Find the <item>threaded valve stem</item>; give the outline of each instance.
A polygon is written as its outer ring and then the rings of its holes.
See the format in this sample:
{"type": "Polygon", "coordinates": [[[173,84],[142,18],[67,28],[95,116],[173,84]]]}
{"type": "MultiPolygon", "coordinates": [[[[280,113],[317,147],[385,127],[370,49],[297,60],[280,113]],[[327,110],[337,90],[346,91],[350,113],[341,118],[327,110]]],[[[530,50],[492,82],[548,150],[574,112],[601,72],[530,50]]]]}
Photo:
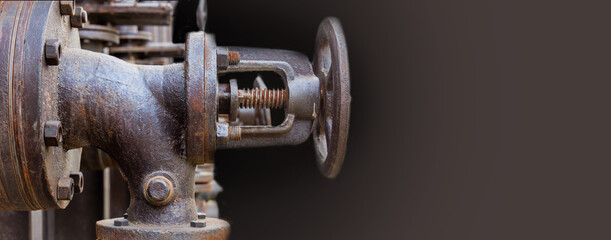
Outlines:
{"type": "Polygon", "coordinates": [[[246,108],[265,109],[269,108],[272,109],[279,108],[283,107],[287,97],[286,90],[276,89],[262,89],[256,88],[254,89],[247,89],[238,91],[238,99],[240,108],[246,108]]]}

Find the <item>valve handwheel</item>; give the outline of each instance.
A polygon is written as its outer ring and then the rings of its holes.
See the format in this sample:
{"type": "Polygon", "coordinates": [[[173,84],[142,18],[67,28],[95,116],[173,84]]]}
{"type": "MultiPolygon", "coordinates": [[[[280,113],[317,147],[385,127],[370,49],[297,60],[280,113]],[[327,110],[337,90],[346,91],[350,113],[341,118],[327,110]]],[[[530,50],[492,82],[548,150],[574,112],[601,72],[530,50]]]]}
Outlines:
{"type": "Polygon", "coordinates": [[[334,178],[340,172],[345,156],[349,125],[351,96],[350,95],[350,85],[349,66],[346,41],[342,27],[338,19],[333,17],[324,19],[319,27],[316,39],[316,44],[315,53],[313,61],[313,68],[314,72],[320,80],[321,98],[321,104],[320,109],[317,109],[319,115],[314,124],[313,135],[316,155],[318,163],[319,169],[324,176],[330,178],[334,178]]]}

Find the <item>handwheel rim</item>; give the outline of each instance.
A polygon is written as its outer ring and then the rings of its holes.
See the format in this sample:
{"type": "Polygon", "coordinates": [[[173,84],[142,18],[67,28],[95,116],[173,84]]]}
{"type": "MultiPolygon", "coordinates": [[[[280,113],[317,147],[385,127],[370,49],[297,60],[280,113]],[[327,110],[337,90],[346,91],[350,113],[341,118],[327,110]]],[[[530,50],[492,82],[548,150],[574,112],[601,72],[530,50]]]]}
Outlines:
{"type": "Polygon", "coordinates": [[[335,178],[341,170],[345,156],[349,126],[351,96],[350,95],[350,81],[347,48],[343,30],[338,19],[334,18],[327,18],[322,21],[317,34],[315,55],[313,61],[313,69],[315,73],[320,80],[321,90],[321,104],[318,118],[314,121],[313,136],[316,155],[319,169],[324,176],[330,178],[335,178]]]}

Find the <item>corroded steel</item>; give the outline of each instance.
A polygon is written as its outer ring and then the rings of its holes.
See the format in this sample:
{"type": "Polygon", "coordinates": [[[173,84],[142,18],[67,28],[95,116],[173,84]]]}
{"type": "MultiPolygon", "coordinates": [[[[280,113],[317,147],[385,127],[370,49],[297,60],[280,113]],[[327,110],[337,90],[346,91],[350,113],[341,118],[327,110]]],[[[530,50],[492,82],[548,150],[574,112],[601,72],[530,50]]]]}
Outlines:
{"type": "Polygon", "coordinates": [[[185,119],[185,105],[184,64],[176,64],[161,66],[143,66],[131,64],[107,55],[76,49],[68,49],[64,51],[59,73],[60,85],[59,97],[61,118],[64,126],[64,148],[76,148],[91,146],[98,148],[109,154],[121,169],[129,184],[132,197],[128,211],[130,222],[146,224],[182,224],[196,218],[195,203],[193,197],[194,165],[186,161],[183,146],[185,119]],[[170,204],[162,206],[153,206],[148,203],[144,189],[150,173],[162,172],[172,175],[175,185],[175,200],[170,204]]]}
{"type": "Polygon", "coordinates": [[[160,228],[152,226],[136,226],[132,224],[128,224],[127,226],[114,226],[114,219],[111,219],[99,221],[96,225],[97,238],[101,240],[132,239],[188,239],[211,240],[224,240],[228,238],[229,234],[229,224],[225,221],[209,217],[204,220],[199,221],[205,221],[205,227],[191,227],[191,223],[181,225],[167,226],[160,228]]]}
{"type": "Polygon", "coordinates": [[[350,81],[347,48],[345,37],[339,20],[335,18],[326,18],[321,24],[318,30],[316,41],[316,49],[313,64],[313,68],[317,76],[320,80],[321,94],[321,103],[318,109],[319,115],[314,125],[313,135],[319,169],[323,175],[330,178],[334,178],[340,172],[345,156],[349,126],[351,94],[350,93],[350,81]]]}
{"type": "Polygon", "coordinates": [[[186,77],[186,104],[187,114],[186,145],[187,159],[194,164],[202,164],[205,162],[213,162],[213,159],[216,141],[216,133],[217,91],[218,85],[216,71],[216,46],[212,37],[201,32],[190,33],[186,45],[186,57],[185,61],[186,77]]]}
{"type": "Polygon", "coordinates": [[[57,66],[48,66],[45,62],[44,46],[47,39],[58,39],[63,47],[78,47],[78,34],[69,25],[67,20],[70,16],[60,16],[58,2],[41,1],[37,2],[10,1],[0,3],[0,73],[0,126],[0,141],[4,144],[0,145],[0,209],[31,210],[66,207],[69,201],[57,199],[57,183],[72,172],[78,172],[78,162],[75,170],[72,163],[78,160],[62,148],[62,142],[58,143],[59,147],[46,147],[43,139],[45,122],[59,120],[57,102],[57,66]]]}
{"type": "MultiPolygon", "coordinates": [[[[230,225],[219,219],[202,219],[198,216],[195,193],[213,192],[213,174],[195,176],[196,164],[212,163],[215,149],[291,145],[304,143],[313,132],[321,171],[328,177],[336,176],[344,159],[350,108],[350,91],[346,45],[339,22],[333,18],[324,20],[318,32],[316,52],[313,66],[305,55],[291,51],[235,47],[218,49],[213,37],[202,32],[190,33],[184,49],[185,63],[151,66],[131,64],[112,56],[80,49],[78,35],[73,16],[60,14],[59,2],[0,2],[0,104],[0,139],[4,144],[0,146],[0,209],[25,210],[65,208],[75,192],[81,192],[83,183],[79,157],[82,148],[98,149],[109,155],[97,162],[85,162],[84,168],[99,169],[108,166],[118,166],[129,185],[131,198],[125,219],[98,221],[97,232],[99,239],[169,238],[226,239],[230,225]],[[277,90],[268,90],[262,80],[258,79],[253,90],[238,90],[236,81],[219,85],[218,73],[273,71],[283,79],[284,87],[277,90]],[[272,127],[269,110],[273,108],[283,108],[285,117],[281,124],[272,127]],[[241,120],[239,108],[251,107],[266,111],[242,111],[241,120]]],[[[94,35],[90,40],[115,41],[109,38],[94,35]]]]}

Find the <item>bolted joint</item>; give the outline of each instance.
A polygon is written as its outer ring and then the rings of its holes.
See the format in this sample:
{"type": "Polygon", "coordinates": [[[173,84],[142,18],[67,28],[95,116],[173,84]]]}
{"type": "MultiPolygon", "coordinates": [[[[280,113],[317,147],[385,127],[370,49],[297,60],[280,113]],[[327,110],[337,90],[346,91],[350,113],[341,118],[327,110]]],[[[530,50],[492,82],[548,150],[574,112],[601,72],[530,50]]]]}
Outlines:
{"type": "Polygon", "coordinates": [[[228,59],[229,65],[238,65],[240,61],[240,56],[238,52],[230,51],[228,53],[228,59]]]}
{"type": "Polygon", "coordinates": [[[164,176],[155,176],[150,178],[147,182],[145,186],[145,195],[147,200],[154,205],[164,205],[170,202],[174,196],[174,188],[172,183],[169,179],[164,176]]]}
{"type": "Polygon", "coordinates": [[[240,126],[230,126],[228,123],[224,122],[217,122],[217,143],[223,145],[227,145],[229,141],[241,141],[242,137],[241,128],[240,126]]]}
{"type": "Polygon", "coordinates": [[[59,63],[60,58],[61,54],[61,44],[59,40],[57,39],[47,39],[45,43],[45,59],[47,64],[50,65],[58,65],[59,63]]]}
{"type": "Polygon", "coordinates": [[[128,220],[123,218],[124,219],[115,219],[114,222],[114,226],[127,226],[129,225],[129,221],[128,220]]]}
{"type": "Polygon", "coordinates": [[[240,56],[238,52],[230,51],[229,51],[227,47],[217,47],[217,68],[220,70],[225,70],[231,65],[238,65],[240,61],[240,56]]]}
{"type": "Polygon", "coordinates": [[[191,221],[190,226],[194,228],[204,228],[206,226],[206,222],[204,221],[197,220],[195,221],[191,221]]]}
{"type": "Polygon", "coordinates": [[[228,133],[228,139],[231,141],[241,141],[242,137],[242,130],[240,126],[229,126],[228,133]]]}
{"type": "Polygon", "coordinates": [[[85,23],[87,23],[88,19],[87,12],[81,7],[76,7],[75,10],[74,15],[71,16],[70,19],[71,26],[77,28],[82,28],[85,23]]]}
{"type": "Polygon", "coordinates": [[[217,143],[220,144],[226,145],[228,143],[229,137],[229,129],[230,127],[228,123],[224,122],[217,122],[217,143]]]}
{"type": "Polygon", "coordinates": [[[70,174],[70,178],[72,178],[74,183],[75,183],[75,188],[76,188],[75,192],[80,193],[82,193],[84,188],[84,178],[82,172],[78,172],[80,173],[76,173],[70,174]]]}
{"type": "Polygon", "coordinates": [[[49,147],[57,147],[62,141],[62,129],[61,122],[57,121],[47,121],[44,126],[44,141],[46,146],[49,147]]]}
{"type": "Polygon", "coordinates": [[[61,0],[60,3],[60,14],[63,15],[68,15],[73,16],[74,14],[74,0],[61,0]]]}
{"type": "Polygon", "coordinates": [[[58,181],[57,188],[57,199],[60,200],[72,200],[74,193],[74,183],[73,179],[68,177],[64,177],[58,181]]]}

